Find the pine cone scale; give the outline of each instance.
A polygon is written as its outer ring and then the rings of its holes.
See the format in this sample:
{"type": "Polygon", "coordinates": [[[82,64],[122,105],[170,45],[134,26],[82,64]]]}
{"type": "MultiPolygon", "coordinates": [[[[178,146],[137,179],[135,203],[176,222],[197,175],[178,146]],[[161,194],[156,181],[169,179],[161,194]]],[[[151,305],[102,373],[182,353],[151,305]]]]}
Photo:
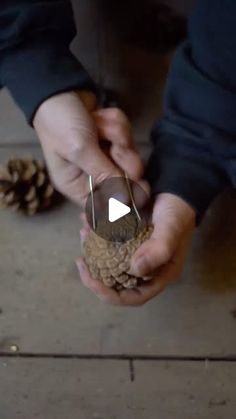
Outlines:
{"type": "Polygon", "coordinates": [[[152,278],[139,278],[135,277],[129,273],[130,267],[130,263],[132,256],[141,244],[151,236],[153,230],[153,226],[148,226],[143,229],[140,232],[135,238],[130,240],[125,243],[121,244],[120,243],[107,241],[96,234],[92,231],[87,238],[83,246],[85,260],[92,276],[95,279],[101,280],[103,284],[110,288],[113,288],[119,291],[123,289],[131,289],[135,288],[143,281],[148,281],[152,278]]]}
{"type": "Polygon", "coordinates": [[[10,207],[27,215],[33,215],[51,206],[54,202],[56,195],[55,191],[51,183],[48,172],[45,165],[43,163],[30,158],[25,159],[12,159],[8,161],[6,167],[2,166],[0,168],[0,207],[5,208],[10,207]]]}

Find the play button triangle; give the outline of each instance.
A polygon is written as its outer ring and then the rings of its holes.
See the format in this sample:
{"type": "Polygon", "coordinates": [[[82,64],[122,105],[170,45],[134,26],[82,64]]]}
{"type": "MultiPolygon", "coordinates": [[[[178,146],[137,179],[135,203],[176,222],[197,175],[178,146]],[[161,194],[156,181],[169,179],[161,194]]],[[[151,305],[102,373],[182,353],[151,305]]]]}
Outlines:
{"type": "Polygon", "coordinates": [[[110,198],[109,201],[109,209],[108,214],[109,222],[114,222],[131,212],[131,208],[114,198],[110,198]]]}

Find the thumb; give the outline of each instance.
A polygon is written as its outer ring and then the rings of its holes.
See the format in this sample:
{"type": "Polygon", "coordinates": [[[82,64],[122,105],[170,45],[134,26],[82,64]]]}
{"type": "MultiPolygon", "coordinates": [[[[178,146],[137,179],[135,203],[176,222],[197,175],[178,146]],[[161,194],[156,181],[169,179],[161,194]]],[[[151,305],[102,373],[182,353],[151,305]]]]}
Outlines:
{"type": "Polygon", "coordinates": [[[134,255],[131,261],[131,271],[139,276],[144,276],[152,273],[163,265],[167,264],[173,257],[184,235],[188,231],[192,231],[195,225],[195,212],[187,203],[180,198],[171,194],[164,193],[159,195],[154,206],[153,218],[154,230],[150,239],[143,243],[134,255]]]}
{"type": "Polygon", "coordinates": [[[143,243],[135,253],[131,260],[131,267],[130,272],[137,276],[141,277],[149,275],[159,268],[163,265],[167,264],[171,259],[177,247],[178,243],[178,238],[175,232],[171,229],[169,224],[163,225],[159,229],[159,224],[155,226],[154,231],[150,239],[143,243]]]}

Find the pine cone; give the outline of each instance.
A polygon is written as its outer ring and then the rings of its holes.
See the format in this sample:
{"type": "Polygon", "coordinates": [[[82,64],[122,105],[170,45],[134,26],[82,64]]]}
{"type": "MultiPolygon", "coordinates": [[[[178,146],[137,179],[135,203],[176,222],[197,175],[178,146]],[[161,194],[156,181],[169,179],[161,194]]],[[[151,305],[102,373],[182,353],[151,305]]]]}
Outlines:
{"type": "Polygon", "coordinates": [[[10,159],[5,167],[0,166],[0,207],[4,208],[11,207],[18,211],[22,212],[27,215],[33,215],[51,206],[55,197],[55,192],[50,180],[49,175],[45,166],[44,163],[39,162],[31,158],[25,159],[15,158],[17,159],[10,159]]]}
{"type": "Polygon", "coordinates": [[[84,256],[92,277],[101,280],[107,287],[116,289],[117,290],[136,288],[142,281],[146,281],[151,279],[150,277],[142,278],[135,277],[129,273],[131,257],[141,244],[150,237],[153,230],[153,226],[147,226],[149,227],[142,228],[135,238],[123,243],[105,240],[92,231],[87,238],[84,244],[84,256]]]}

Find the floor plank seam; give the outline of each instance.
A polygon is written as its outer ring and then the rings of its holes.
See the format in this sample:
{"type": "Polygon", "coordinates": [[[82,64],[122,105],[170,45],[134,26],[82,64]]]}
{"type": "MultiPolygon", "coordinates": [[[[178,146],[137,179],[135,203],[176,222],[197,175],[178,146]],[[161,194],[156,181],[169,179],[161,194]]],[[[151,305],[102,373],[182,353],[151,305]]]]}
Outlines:
{"type": "Polygon", "coordinates": [[[135,368],[133,360],[134,359],[130,359],[129,362],[129,367],[130,377],[130,381],[133,382],[135,381],[135,368]]]}
{"type": "Polygon", "coordinates": [[[127,361],[131,362],[138,361],[154,361],[183,362],[204,362],[208,361],[211,362],[236,362],[236,355],[222,356],[187,356],[153,355],[135,355],[129,354],[125,355],[113,354],[70,354],[48,353],[28,353],[26,352],[18,353],[0,352],[0,358],[20,358],[43,359],[66,359],[70,360],[74,359],[83,360],[108,360],[127,361]]]}

